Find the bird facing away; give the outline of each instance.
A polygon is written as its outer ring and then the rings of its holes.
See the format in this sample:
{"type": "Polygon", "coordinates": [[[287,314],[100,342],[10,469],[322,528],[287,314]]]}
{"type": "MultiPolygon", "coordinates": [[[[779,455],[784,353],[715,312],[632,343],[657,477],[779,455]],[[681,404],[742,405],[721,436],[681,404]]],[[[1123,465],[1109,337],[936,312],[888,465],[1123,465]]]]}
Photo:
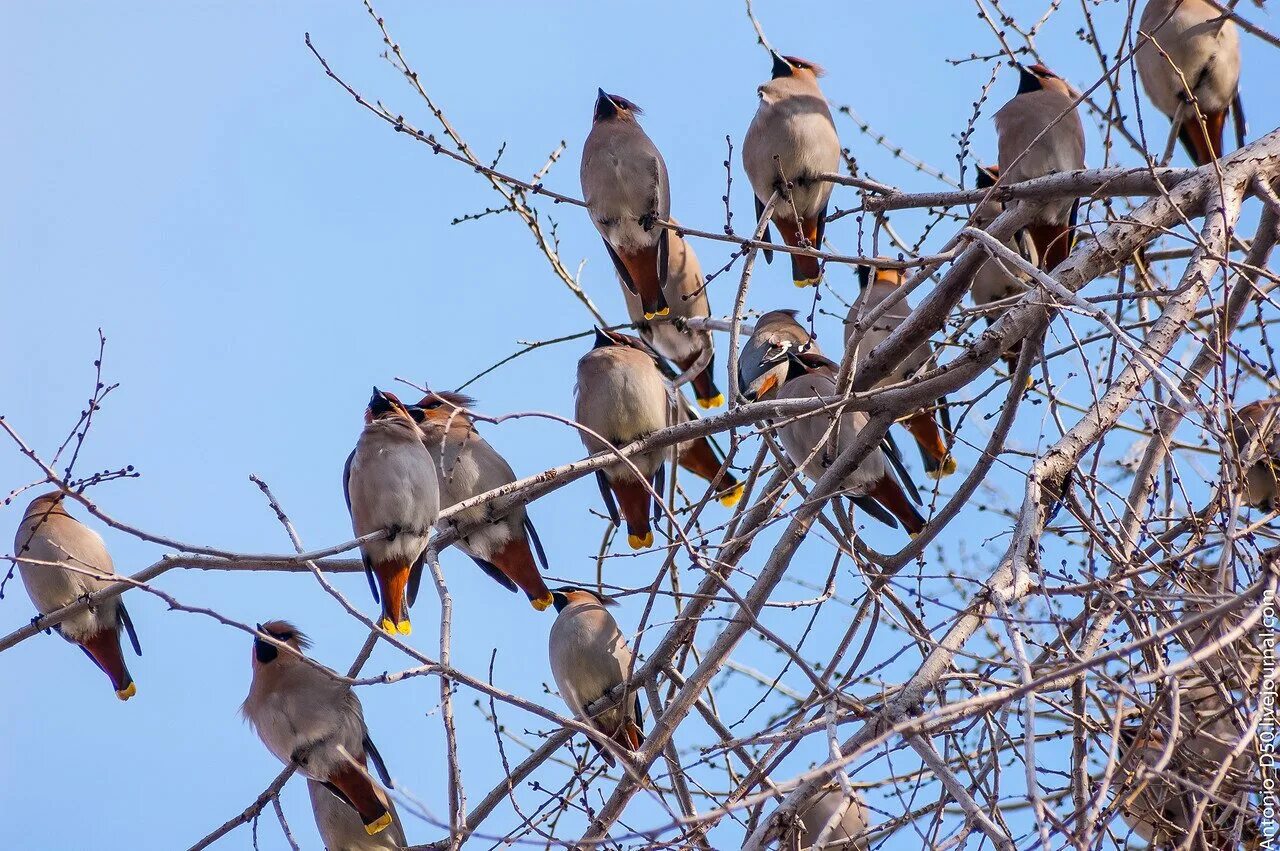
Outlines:
{"type": "Polygon", "coordinates": [[[1249,403],[1237,410],[1232,427],[1232,436],[1235,452],[1239,455],[1258,459],[1243,470],[1244,499],[1248,506],[1272,512],[1279,506],[1277,502],[1277,465],[1280,460],[1280,406],[1280,395],[1249,403]]]}
{"type": "Polygon", "coordinates": [[[416,598],[430,531],[438,516],[440,499],[434,461],[423,444],[423,434],[401,401],[393,394],[375,389],[365,413],[366,425],[344,468],[344,492],[356,537],[386,529],[387,537],[361,544],[361,555],[373,594],[382,604],[381,626],[387,633],[411,634],[411,624],[406,611],[416,598]]]}
{"type": "MultiPolygon", "coordinates": [[[[43,616],[109,586],[114,572],[113,563],[101,536],[66,513],[62,491],[37,496],[28,506],[15,536],[14,551],[23,583],[30,598],[43,616]]],[[[135,654],[141,655],[140,645],[130,617],[119,596],[100,601],[54,626],[66,640],[80,647],[109,678],[118,698],[124,702],[136,694],[136,685],[125,663],[120,638],[121,629],[126,630],[135,654]]]]}
{"type": "MultiPolygon", "coordinates": [[[[476,430],[472,419],[465,409],[476,404],[472,398],[457,393],[431,392],[407,410],[423,432],[423,443],[432,457],[439,485],[441,508],[449,507],[515,481],[516,477],[510,465],[476,430]]],[[[543,611],[551,605],[552,599],[534,560],[534,548],[545,570],[548,564],[540,540],[523,505],[518,505],[503,517],[491,518],[486,505],[469,509],[456,517],[455,524],[480,523],[459,540],[457,545],[489,576],[512,592],[522,590],[536,610],[543,611]]]]}
{"type": "MultiPolygon", "coordinates": [[[[1020,82],[1018,93],[994,115],[998,141],[998,166],[1002,181],[1007,185],[1059,172],[1084,169],[1085,143],[1083,128],[1070,87],[1048,68],[1038,64],[1027,67],[1019,66],[1020,82]]],[[[1070,252],[1078,211],[1078,199],[1061,199],[1042,206],[1026,229],[1043,270],[1052,271],[1070,252]]]]}
{"type": "MultiPolygon", "coordinates": [[[[971,287],[971,296],[976,306],[982,307],[1023,294],[1028,288],[1028,280],[1025,275],[1017,274],[995,258],[988,258],[979,268],[974,277],[971,287]]],[[[994,200],[988,200],[975,209],[974,218],[975,224],[982,227],[990,224],[1003,210],[1003,204],[994,200]]],[[[992,189],[999,175],[999,166],[978,166],[975,183],[976,189],[992,189]]],[[[1034,246],[1027,240],[1020,246],[1017,238],[1010,238],[1005,245],[1015,252],[1022,253],[1033,264],[1038,264],[1034,246]]],[[[1021,348],[1020,339],[1001,355],[1010,374],[1014,371],[1021,348]]],[[[1007,306],[993,309],[983,314],[988,327],[1008,310],[1007,306]]]]}
{"type": "Polygon", "coordinates": [[[307,785],[316,824],[326,851],[400,851],[408,846],[397,811],[392,801],[382,791],[382,796],[392,819],[388,828],[372,836],[367,834],[360,817],[347,801],[332,792],[319,782],[308,778],[307,785]]]}
{"type": "Polygon", "coordinates": [[[690,369],[705,351],[708,355],[706,366],[691,380],[697,401],[704,410],[722,405],[725,399],[716,386],[714,375],[714,344],[711,331],[691,329],[685,326],[682,320],[709,317],[710,309],[700,265],[691,245],[677,233],[670,234],[667,282],[665,286],[665,299],[672,312],[666,320],[647,322],[642,300],[624,285],[623,292],[629,317],[638,327],[640,335],[656,351],[684,371],[690,369]]]}
{"type": "Polygon", "coordinates": [[[855,789],[848,798],[839,785],[832,784],[814,796],[798,813],[801,823],[799,847],[813,851],[866,851],[870,843],[865,836],[869,825],[869,811],[863,796],[855,789]],[[827,826],[834,819],[834,823],[824,839],[818,842],[827,826]]]}
{"type": "Polygon", "coordinates": [[[753,332],[744,345],[739,359],[738,378],[740,393],[749,401],[765,401],[775,397],[778,389],[786,379],[790,364],[785,355],[790,351],[822,355],[821,349],[809,333],[797,320],[795,310],[782,309],[766,312],[755,321],[753,332]]]}
{"type": "MultiPolygon", "coordinates": [[[[639,693],[592,717],[586,709],[621,683],[631,674],[632,653],[616,621],[604,607],[617,604],[611,600],[579,587],[567,586],[553,590],[557,617],[549,636],[549,661],[559,693],[575,717],[599,731],[603,737],[631,751],[639,750],[645,739],[641,726],[639,693]]],[[[593,745],[610,767],[616,764],[614,756],[599,742],[592,738],[593,745]]]]}
{"type": "Polygon", "coordinates": [[[1135,58],[1139,78],[1148,96],[1158,109],[1178,124],[1179,139],[1198,167],[1222,157],[1224,128],[1228,109],[1233,112],[1238,146],[1244,145],[1245,121],[1239,90],[1241,60],[1237,24],[1204,0],[1148,0],[1140,17],[1139,32],[1151,38],[1138,46],[1135,58]]]}
{"type": "MultiPolygon", "coordinates": [[[[817,82],[823,69],[808,60],[772,53],[772,79],[758,87],[760,103],[744,139],[742,153],[743,165],[754,192],[757,220],[775,191],[779,193],[770,217],[786,245],[821,250],[832,183],[817,179],[820,174],[836,172],[840,162],[840,145],[829,106],[817,82]]],[[[818,257],[791,254],[793,281],[797,287],[816,286],[822,277],[818,257]]],[[[772,261],[772,251],[764,252],[767,263],[772,261]]],[[[764,241],[772,241],[766,227],[764,241]]]]}
{"type": "MultiPolygon", "coordinates": [[[[948,407],[945,398],[939,398],[931,405],[909,415],[902,421],[917,443],[926,473],[931,478],[938,479],[955,472],[956,463],[950,452],[949,440],[943,437],[951,431],[948,407]]],[[[856,323],[899,290],[904,281],[903,270],[860,266],[858,270],[862,296],[850,307],[845,326],[845,342],[846,348],[854,342],[856,323]]],[[[856,369],[862,365],[871,351],[893,333],[909,315],[910,307],[905,297],[890,307],[861,333],[854,362],[856,369]]],[[[926,339],[902,360],[897,367],[874,386],[881,387],[906,381],[921,371],[933,358],[933,345],[926,339]]]]}
{"type": "Polygon", "coordinates": [[[668,315],[669,309],[664,292],[668,273],[670,235],[668,229],[656,225],[657,221],[670,219],[670,188],[666,164],[657,148],[638,123],[636,115],[643,113],[636,105],[619,96],[607,94],[601,89],[596,100],[592,128],[584,144],[580,172],[581,187],[588,210],[625,287],[640,298],[645,319],[668,315]]]}
{"type": "MultiPolygon", "coordinates": [[[[919,496],[892,442],[886,438],[878,448],[872,450],[844,480],[843,489],[864,512],[895,528],[899,521],[913,538],[924,528],[925,522],[904,490],[903,484],[918,504],[919,496]],[[891,476],[890,467],[896,472],[901,484],[891,476]]],[[[782,444],[792,462],[814,481],[818,480],[832,461],[851,444],[868,421],[866,414],[859,411],[846,411],[840,417],[834,448],[828,446],[828,433],[832,430],[834,417],[829,413],[821,411],[785,422],[779,428],[782,444]]],[[[836,390],[836,365],[819,354],[787,352],[784,356],[788,362],[788,374],[777,394],[777,399],[824,399],[834,403],[839,400],[836,390]]]]}
{"type": "Polygon", "coordinates": [[[251,685],[240,710],[270,752],[286,765],[295,766],[304,776],[320,783],[354,810],[369,837],[383,831],[395,821],[385,794],[366,769],[370,760],[388,788],[392,784],[381,756],[370,740],[360,702],[350,685],[342,682],[334,671],[301,658],[311,642],[296,627],[285,621],[275,620],[259,625],[253,646],[251,685]],[[267,637],[287,646],[284,650],[267,637]]]}
{"type": "MultiPolygon", "coordinates": [[[[579,432],[584,445],[591,454],[610,451],[610,446],[621,447],[678,421],[684,413],[673,414],[666,387],[653,355],[639,338],[613,331],[597,329],[594,347],[578,361],[575,414],[577,422],[596,433],[579,432]]],[[[651,501],[654,519],[661,516],[665,476],[665,450],[637,454],[597,471],[597,481],[611,520],[617,525],[626,521],[629,545],[636,550],[654,545],[650,515],[651,501]],[[653,500],[646,485],[653,488],[653,500]]],[[[724,505],[733,505],[741,497],[742,487],[717,459],[709,442],[704,436],[682,443],[676,451],[681,466],[710,481],[718,480],[718,497],[724,505]]]]}

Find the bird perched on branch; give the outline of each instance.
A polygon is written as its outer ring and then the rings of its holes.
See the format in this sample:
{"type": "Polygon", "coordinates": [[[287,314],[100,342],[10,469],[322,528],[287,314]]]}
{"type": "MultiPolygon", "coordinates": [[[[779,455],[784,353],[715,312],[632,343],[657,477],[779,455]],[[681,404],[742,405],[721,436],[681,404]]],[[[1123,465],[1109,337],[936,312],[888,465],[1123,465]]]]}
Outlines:
{"type": "Polygon", "coordinates": [[[242,713],[271,753],[336,795],[356,812],[367,836],[384,831],[395,822],[386,795],[366,770],[370,760],[387,787],[393,785],[381,756],[370,739],[360,703],[350,685],[342,681],[334,671],[301,658],[311,642],[291,623],[275,620],[259,625],[253,648],[253,674],[249,692],[242,706],[242,713]]]}
{"type": "Polygon", "coordinates": [[[641,300],[644,319],[668,315],[669,309],[664,291],[668,277],[670,232],[655,223],[670,218],[670,187],[666,165],[656,146],[636,121],[642,110],[627,99],[598,90],[592,126],[583,149],[580,178],[586,206],[624,285],[641,300]]]}
{"type": "MultiPolygon", "coordinates": [[[[1055,173],[1084,169],[1085,147],[1083,126],[1076,108],[1076,99],[1067,83],[1043,65],[1036,64],[1028,67],[1019,66],[1020,82],[1017,94],[994,115],[998,141],[998,162],[1001,179],[1007,185],[1055,173]]],[[[1042,270],[1052,271],[1071,251],[1078,212],[1078,198],[1051,200],[1039,208],[1026,228],[1042,270]]]]}
{"type": "Polygon", "coordinates": [[[855,789],[848,796],[839,785],[833,783],[824,788],[799,809],[799,848],[812,851],[865,851],[871,846],[865,835],[869,825],[869,811],[863,796],[855,789]],[[828,825],[834,818],[834,823],[824,839],[819,841],[828,825]]]}
{"type": "Polygon", "coordinates": [[[702,355],[706,352],[706,364],[692,380],[697,402],[704,410],[722,405],[725,400],[714,382],[714,342],[710,331],[690,329],[684,323],[684,319],[709,317],[710,309],[700,265],[691,245],[676,232],[669,235],[669,257],[665,299],[672,312],[666,319],[647,321],[641,298],[624,286],[623,293],[629,317],[638,325],[639,334],[653,349],[685,371],[693,367],[702,355]]]}
{"type": "MultiPolygon", "coordinates": [[[[886,436],[845,478],[841,486],[856,505],[872,517],[895,528],[899,521],[913,538],[925,527],[925,521],[911,501],[920,502],[919,496],[891,439],[886,436]]],[[[855,440],[859,432],[869,422],[866,414],[859,411],[847,411],[840,415],[837,427],[831,413],[820,411],[809,415],[784,421],[779,430],[781,441],[791,461],[811,479],[817,481],[836,457],[855,440]],[[834,445],[828,446],[829,435],[834,425],[836,429],[834,445]]],[[[787,361],[787,376],[777,393],[777,399],[821,399],[833,403],[841,401],[836,392],[836,364],[813,351],[787,350],[778,357],[787,361]]]]}
{"type": "MultiPolygon", "coordinates": [[[[101,536],[66,513],[62,491],[37,496],[28,506],[16,533],[13,550],[25,589],[40,613],[46,615],[107,587],[115,573],[112,561],[101,536]]],[[[121,598],[117,596],[96,602],[88,608],[66,618],[54,627],[63,638],[80,647],[109,678],[118,698],[124,702],[136,694],[136,685],[125,663],[120,638],[121,630],[126,631],[136,655],[141,655],[140,645],[132,622],[121,598]]]]}
{"type": "Polygon", "coordinates": [[[753,332],[744,345],[739,359],[738,378],[740,393],[749,401],[764,401],[775,397],[778,389],[786,379],[790,364],[784,356],[788,351],[807,352],[822,356],[821,349],[811,335],[796,319],[796,310],[782,309],[764,313],[755,321],[753,332]]]}
{"type": "MultiPolygon", "coordinates": [[[[976,272],[971,287],[971,295],[976,306],[981,307],[1023,294],[1028,289],[1028,281],[1025,275],[1010,269],[1008,265],[995,258],[987,258],[976,272]]],[[[1003,211],[1004,204],[990,199],[978,205],[973,216],[976,226],[986,227],[1003,211]]],[[[978,166],[975,183],[976,189],[990,189],[994,187],[999,175],[999,166],[978,166]]],[[[1021,253],[1032,265],[1039,265],[1034,246],[1028,238],[1020,245],[1016,238],[1010,238],[1005,244],[1016,253],[1021,253]]],[[[1019,339],[1002,356],[1010,375],[1014,371],[1021,348],[1019,339]]],[[[1007,311],[1007,307],[991,308],[982,315],[989,326],[1007,311]]]]}
{"type": "MultiPolygon", "coordinates": [[[[510,465],[476,430],[472,419],[465,409],[475,404],[474,399],[458,393],[432,392],[407,409],[423,433],[423,442],[432,458],[439,486],[441,507],[446,508],[513,482],[516,477],[510,465]]],[[[454,524],[480,523],[458,541],[458,547],[476,562],[485,573],[511,591],[522,590],[536,610],[543,611],[552,604],[551,595],[540,574],[534,556],[535,548],[543,569],[547,569],[547,559],[536,531],[523,505],[517,505],[502,517],[491,517],[487,506],[481,505],[467,510],[455,518],[454,524]]]]}
{"type": "Polygon", "coordinates": [[[1170,708],[1159,706],[1148,719],[1134,707],[1126,713],[1134,718],[1119,729],[1118,758],[1128,777],[1118,790],[1117,808],[1132,831],[1156,848],[1172,848],[1186,841],[1194,829],[1197,838],[1188,846],[1229,850],[1239,847],[1233,838],[1239,829],[1245,848],[1257,848],[1256,820],[1247,813],[1248,794],[1254,781],[1258,754],[1253,745],[1232,756],[1247,735],[1246,708],[1235,705],[1236,697],[1201,677],[1193,677],[1180,685],[1179,717],[1176,726],[1170,708]],[[1169,736],[1176,730],[1177,736],[1170,747],[1169,736]]]}
{"type": "MultiPolygon", "coordinates": [[[[854,363],[856,369],[864,363],[868,354],[895,331],[911,312],[905,296],[887,309],[880,317],[863,330],[855,342],[857,323],[898,291],[904,281],[903,270],[858,266],[861,295],[851,306],[845,321],[845,345],[858,344],[854,363]]],[[[909,415],[902,421],[917,443],[926,473],[931,478],[938,479],[955,472],[956,463],[950,452],[949,439],[951,428],[948,406],[945,398],[941,398],[909,415]]],[[[908,381],[933,359],[933,345],[926,339],[874,386],[881,387],[908,381]]]]}
{"type": "Polygon", "coordinates": [[[1147,38],[1135,51],[1135,61],[1140,81],[1148,96],[1158,109],[1176,123],[1179,139],[1198,167],[1222,157],[1224,128],[1228,111],[1233,113],[1237,146],[1244,146],[1246,127],[1239,89],[1241,63],[1238,28],[1233,21],[1205,0],[1147,0],[1139,22],[1139,33],[1147,38]]]}
{"type": "Polygon", "coordinates": [[[1242,461],[1257,458],[1243,472],[1245,502],[1252,507],[1274,512],[1279,505],[1276,500],[1280,450],[1280,395],[1249,403],[1237,410],[1232,427],[1232,437],[1235,451],[1242,461]]]}
{"type": "Polygon", "coordinates": [[[359,815],[348,802],[325,787],[322,783],[308,779],[307,785],[316,824],[326,851],[400,851],[408,846],[394,803],[383,793],[383,798],[393,822],[386,829],[372,836],[367,834],[359,815]]]}
{"type": "MultiPolygon", "coordinates": [[[[617,332],[596,329],[595,345],[578,363],[576,393],[576,420],[595,434],[579,432],[587,451],[594,454],[625,445],[683,419],[683,413],[673,413],[665,384],[654,356],[641,339],[617,332]]],[[[626,520],[629,544],[634,550],[652,546],[654,540],[650,518],[650,503],[655,520],[662,515],[662,498],[665,482],[665,450],[635,454],[627,461],[620,461],[597,471],[596,478],[609,515],[616,526],[626,520]]],[[[719,499],[728,506],[737,502],[742,491],[735,477],[719,463],[706,437],[685,441],[676,449],[680,465],[709,481],[719,478],[719,499]]]]}
{"type": "MultiPolygon", "coordinates": [[[[645,740],[641,724],[641,711],[638,693],[629,699],[625,694],[614,706],[591,716],[587,708],[625,681],[632,671],[632,653],[616,621],[605,607],[616,605],[615,601],[579,587],[567,586],[552,591],[558,616],[549,635],[549,658],[554,679],[562,698],[576,717],[600,732],[604,738],[632,751],[638,750],[645,740]]],[[[595,738],[590,741],[610,767],[616,765],[615,756],[595,738]]]]}
{"type": "Polygon", "coordinates": [[[423,444],[423,434],[402,402],[394,394],[374,389],[365,414],[366,425],[344,468],[344,493],[357,538],[385,529],[386,537],[361,544],[361,554],[374,598],[382,603],[381,627],[388,633],[410,634],[412,627],[406,611],[416,598],[430,531],[439,514],[439,491],[433,459],[423,444]]]}
{"type": "MultiPolygon", "coordinates": [[[[817,82],[823,71],[820,66],[803,59],[772,52],[772,80],[758,87],[760,104],[743,140],[742,161],[755,195],[757,220],[771,197],[778,192],[770,217],[786,245],[821,250],[832,184],[817,177],[837,170],[840,162],[840,145],[828,104],[817,82]]],[[[822,277],[818,257],[792,254],[793,281],[797,287],[816,286],[822,277]]],[[[766,262],[772,262],[772,251],[765,251],[766,262]]],[[[766,227],[764,240],[772,241],[766,227]]]]}

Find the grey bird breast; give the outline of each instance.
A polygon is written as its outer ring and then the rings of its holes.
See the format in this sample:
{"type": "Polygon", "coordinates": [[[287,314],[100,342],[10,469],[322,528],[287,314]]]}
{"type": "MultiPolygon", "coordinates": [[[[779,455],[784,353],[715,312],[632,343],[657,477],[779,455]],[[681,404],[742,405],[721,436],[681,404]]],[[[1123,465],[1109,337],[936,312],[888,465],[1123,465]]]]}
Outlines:
{"type": "Polygon", "coordinates": [[[637,123],[629,121],[608,121],[594,125],[584,148],[580,176],[585,200],[597,229],[617,250],[632,252],[657,245],[660,228],[643,229],[639,221],[651,216],[666,220],[670,215],[670,191],[666,165],[659,151],[637,123]]]}
{"type": "Polygon", "coordinates": [[[402,558],[412,563],[421,552],[430,529],[438,517],[440,496],[434,464],[417,431],[407,429],[409,422],[376,421],[366,427],[360,438],[351,461],[348,489],[354,531],[358,537],[385,528],[397,527],[405,533],[390,541],[384,540],[371,542],[365,546],[370,555],[378,562],[402,558]]]}
{"type": "MultiPolygon", "coordinates": [[[[442,449],[439,439],[428,437],[426,443],[436,465],[441,491],[441,507],[446,508],[515,481],[515,474],[506,460],[476,432],[454,429],[449,432],[442,449]]],[[[454,516],[455,523],[482,523],[459,541],[459,546],[469,554],[486,558],[520,533],[526,510],[519,505],[499,520],[489,520],[487,507],[477,506],[454,516]]]]}
{"type": "MultiPolygon", "coordinates": [[[[1060,92],[1042,89],[1017,95],[1000,109],[994,117],[998,138],[998,161],[1004,184],[1011,184],[1054,173],[1076,170],[1084,167],[1085,142],[1082,124],[1072,98],[1060,92]]],[[[1066,224],[1073,201],[1069,199],[1046,206],[1037,218],[1048,224],[1066,224]]]]}
{"type": "MultiPolygon", "coordinates": [[[[1218,10],[1201,0],[1152,0],[1144,7],[1139,26],[1140,31],[1151,34],[1155,43],[1148,41],[1139,46],[1135,58],[1140,79],[1150,99],[1166,115],[1172,117],[1180,104],[1188,101],[1187,89],[1189,85],[1202,111],[1212,113],[1224,111],[1231,105],[1238,88],[1240,73],[1239,33],[1235,23],[1222,17],[1218,10]]],[[[1193,120],[1191,115],[1184,114],[1184,119],[1193,120]]]]}
{"type": "MultiPolygon", "coordinates": [[[[338,750],[340,744],[353,758],[362,753],[365,727],[359,702],[350,687],[330,678],[301,661],[291,659],[282,670],[257,669],[242,711],[268,749],[283,763],[291,764],[294,755],[301,749],[307,754],[307,763],[299,769],[309,777],[326,778],[332,770],[345,764],[338,750]]],[[[271,668],[281,665],[278,658],[271,668]]]]}
{"type": "MultiPolygon", "coordinates": [[[[25,516],[15,536],[14,553],[20,556],[18,567],[26,591],[38,610],[46,614],[68,605],[86,594],[96,592],[109,585],[109,580],[89,575],[94,571],[109,575],[114,573],[112,560],[101,537],[93,530],[64,514],[40,512],[25,516]]],[[[58,629],[69,640],[84,640],[108,628],[116,630],[119,598],[112,598],[63,621],[58,629]]]]}
{"type": "MultiPolygon", "coordinates": [[[[668,399],[662,378],[652,360],[644,353],[634,349],[619,347],[593,349],[579,361],[576,408],[576,419],[582,424],[608,440],[626,443],[665,427],[668,423],[668,399]]],[[[647,460],[641,455],[631,460],[649,476],[661,460],[660,455],[655,460],[647,460]],[[649,462],[653,464],[652,469],[644,469],[649,462]]],[[[606,446],[583,432],[582,439],[587,449],[594,454],[603,450],[606,446]]]]}
{"type": "MultiPolygon", "coordinates": [[[[765,94],[743,142],[743,165],[756,195],[762,203],[768,200],[778,183],[779,166],[788,181],[804,181],[819,173],[836,172],[840,162],[840,146],[828,104],[818,89],[801,89],[792,80],[774,80],[764,86],[765,94]]],[[[800,216],[806,218],[817,214],[827,202],[832,190],[832,184],[802,182],[793,187],[793,199],[800,216]]]]}
{"type": "MultiPolygon", "coordinates": [[[[549,639],[549,657],[554,679],[562,697],[576,716],[586,720],[586,708],[621,682],[631,664],[632,655],[616,622],[601,604],[574,603],[560,613],[552,627],[549,639]]],[[[627,708],[632,702],[623,700],[622,705],[600,715],[594,723],[608,730],[615,730],[630,713],[627,708]]]]}

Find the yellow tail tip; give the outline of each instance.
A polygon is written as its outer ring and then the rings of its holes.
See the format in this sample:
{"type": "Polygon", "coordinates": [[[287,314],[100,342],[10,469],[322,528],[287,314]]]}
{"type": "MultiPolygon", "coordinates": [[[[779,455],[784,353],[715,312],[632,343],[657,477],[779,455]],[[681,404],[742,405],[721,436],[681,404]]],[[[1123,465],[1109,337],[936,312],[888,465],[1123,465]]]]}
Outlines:
{"type": "Polygon", "coordinates": [[[821,281],[820,275],[819,277],[794,280],[793,283],[798,288],[804,288],[812,286],[815,287],[819,285],[821,281]]]}
{"type": "Polygon", "coordinates": [[[409,636],[412,632],[412,628],[411,623],[408,619],[401,621],[395,626],[397,631],[400,635],[409,636]]]}
{"type": "Polygon", "coordinates": [[[553,604],[553,596],[548,592],[546,595],[536,598],[530,600],[532,607],[539,612],[544,611],[553,604]]]}
{"type": "Polygon", "coordinates": [[[383,617],[380,623],[380,626],[383,631],[390,635],[396,635],[396,625],[389,617],[383,617]]]}
{"type": "Polygon", "coordinates": [[[137,692],[137,688],[135,682],[130,682],[130,684],[124,689],[116,691],[116,695],[120,701],[126,701],[135,696],[137,692]]]}
{"type": "Polygon", "coordinates": [[[698,398],[697,401],[700,407],[704,409],[711,409],[724,404],[725,399],[723,393],[719,393],[708,399],[698,398]]]}
{"type": "Polygon", "coordinates": [[[365,825],[366,835],[374,836],[384,830],[392,824],[392,817],[390,812],[386,812],[380,817],[372,823],[365,825]]]}
{"type": "Polygon", "coordinates": [[[628,534],[628,543],[633,550],[637,550],[647,548],[653,545],[654,541],[654,536],[652,530],[643,536],[644,537],[632,534],[628,534]]]}
{"type": "Polygon", "coordinates": [[[719,500],[723,506],[731,508],[739,502],[744,492],[744,484],[738,483],[732,490],[720,497],[719,500]]]}
{"type": "Polygon", "coordinates": [[[670,315],[670,310],[669,306],[665,306],[657,312],[656,316],[660,317],[664,317],[670,315]]]}
{"type": "Polygon", "coordinates": [[[910,540],[914,541],[922,533],[918,532],[909,532],[908,535],[910,540]]]}

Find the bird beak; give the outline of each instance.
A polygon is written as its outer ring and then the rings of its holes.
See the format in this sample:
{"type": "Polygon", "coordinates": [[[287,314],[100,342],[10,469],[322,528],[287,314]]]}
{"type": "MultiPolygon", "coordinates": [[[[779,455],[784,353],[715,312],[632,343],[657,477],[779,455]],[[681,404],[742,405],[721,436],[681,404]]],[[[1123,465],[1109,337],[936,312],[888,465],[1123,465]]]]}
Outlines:
{"type": "Polygon", "coordinates": [[[599,87],[597,100],[595,104],[595,108],[594,117],[596,121],[604,120],[612,117],[618,113],[618,109],[617,105],[607,93],[599,87]]]}
{"type": "Polygon", "coordinates": [[[615,340],[598,327],[595,327],[595,339],[593,349],[615,345],[615,340]]]}
{"type": "Polygon", "coordinates": [[[771,52],[773,62],[771,74],[773,79],[791,76],[794,72],[794,68],[779,54],[775,51],[771,52]]]}
{"type": "Polygon", "coordinates": [[[1019,85],[1018,94],[1022,94],[1037,91],[1044,87],[1039,77],[1024,66],[1019,65],[1020,80],[1019,85]]]}

